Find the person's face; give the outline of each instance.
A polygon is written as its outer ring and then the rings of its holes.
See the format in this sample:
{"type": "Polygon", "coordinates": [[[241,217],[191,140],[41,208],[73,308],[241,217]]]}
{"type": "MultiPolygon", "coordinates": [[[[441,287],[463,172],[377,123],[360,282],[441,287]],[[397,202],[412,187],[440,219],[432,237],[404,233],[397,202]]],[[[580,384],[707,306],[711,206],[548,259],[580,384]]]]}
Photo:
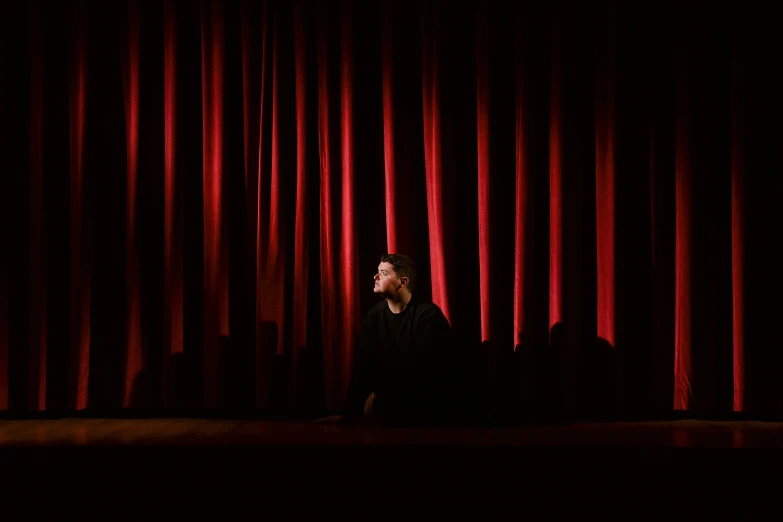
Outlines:
{"type": "Polygon", "coordinates": [[[378,267],[378,271],[374,276],[375,285],[374,288],[374,293],[386,296],[391,296],[395,294],[401,289],[406,287],[408,278],[404,277],[400,278],[395,272],[392,264],[385,262],[381,262],[378,267]]]}

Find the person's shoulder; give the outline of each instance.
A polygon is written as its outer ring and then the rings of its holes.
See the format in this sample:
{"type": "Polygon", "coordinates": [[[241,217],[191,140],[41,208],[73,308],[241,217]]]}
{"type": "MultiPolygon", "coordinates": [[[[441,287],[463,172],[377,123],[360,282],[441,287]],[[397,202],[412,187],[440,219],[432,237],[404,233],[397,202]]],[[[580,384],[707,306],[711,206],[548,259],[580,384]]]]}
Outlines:
{"type": "Polygon", "coordinates": [[[431,313],[442,313],[441,308],[436,304],[432,302],[426,301],[416,303],[417,309],[422,312],[431,313]]]}
{"type": "Polygon", "coordinates": [[[388,306],[385,300],[382,300],[370,308],[365,315],[365,321],[371,321],[376,318],[382,315],[388,306]]]}
{"type": "Polygon", "coordinates": [[[432,302],[426,301],[416,303],[416,307],[417,315],[426,318],[441,318],[441,317],[445,319],[445,315],[440,307],[436,304],[432,302]]]}

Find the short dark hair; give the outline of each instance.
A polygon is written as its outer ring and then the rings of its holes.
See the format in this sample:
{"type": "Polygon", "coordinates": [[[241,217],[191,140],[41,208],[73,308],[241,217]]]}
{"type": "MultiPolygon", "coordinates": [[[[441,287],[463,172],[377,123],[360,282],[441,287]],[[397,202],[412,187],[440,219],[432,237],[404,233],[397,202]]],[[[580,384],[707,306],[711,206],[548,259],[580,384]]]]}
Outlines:
{"type": "Polygon", "coordinates": [[[380,259],[381,263],[385,262],[391,264],[396,274],[400,277],[406,277],[409,279],[408,288],[411,292],[414,290],[416,281],[416,271],[415,264],[412,259],[405,255],[401,254],[394,254],[388,253],[382,255],[380,259]]]}

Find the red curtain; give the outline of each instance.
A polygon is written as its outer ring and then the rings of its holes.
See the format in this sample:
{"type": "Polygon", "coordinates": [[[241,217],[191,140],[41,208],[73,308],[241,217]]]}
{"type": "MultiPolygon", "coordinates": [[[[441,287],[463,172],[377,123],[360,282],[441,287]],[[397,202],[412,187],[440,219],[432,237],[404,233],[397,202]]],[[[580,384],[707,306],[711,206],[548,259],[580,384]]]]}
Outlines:
{"type": "Polygon", "coordinates": [[[704,13],[695,7],[649,6],[644,13],[610,2],[517,7],[478,3],[255,2],[232,0],[100,3],[85,1],[65,4],[36,1],[4,8],[10,27],[3,35],[0,109],[6,137],[2,144],[2,301],[0,309],[0,409],[21,411],[123,408],[241,408],[310,413],[340,407],[363,314],[378,301],[369,284],[382,252],[406,252],[420,264],[419,292],[442,308],[472,359],[479,393],[490,411],[629,414],[680,411],[777,413],[783,411],[783,355],[776,330],[783,281],[774,255],[781,242],[780,100],[768,22],[735,6],[704,13]]]}

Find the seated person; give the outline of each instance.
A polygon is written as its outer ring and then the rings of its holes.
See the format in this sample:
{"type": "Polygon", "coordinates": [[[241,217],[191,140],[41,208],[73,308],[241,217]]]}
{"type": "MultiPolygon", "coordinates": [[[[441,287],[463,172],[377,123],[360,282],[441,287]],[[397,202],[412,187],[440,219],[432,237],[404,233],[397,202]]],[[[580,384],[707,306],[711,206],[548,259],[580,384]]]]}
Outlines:
{"type": "Polygon", "coordinates": [[[390,424],[434,424],[454,420],[459,404],[455,390],[459,383],[458,361],[451,326],[440,308],[433,303],[424,302],[415,295],[416,271],[413,263],[407,256],[400,254],[386,254],[381,257],[374,279],[374,292],[384,299],[369,310],[364,319],[354,361],[350,384],[346,396],[343,415],[322,418],[316,422],[348,422],[371,418],[390,424]]]}

